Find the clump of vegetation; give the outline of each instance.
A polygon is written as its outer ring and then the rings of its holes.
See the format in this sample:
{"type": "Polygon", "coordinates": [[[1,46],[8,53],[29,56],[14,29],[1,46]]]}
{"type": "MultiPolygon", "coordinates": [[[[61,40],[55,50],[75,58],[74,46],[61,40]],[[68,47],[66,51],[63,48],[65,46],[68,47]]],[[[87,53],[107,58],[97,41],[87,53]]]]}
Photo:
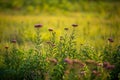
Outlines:
{"type": "Polygon", "coordinates": [[[14,13],[18,12],[19,14],[19,12],[23,14],[27,14],[29,11],[29,15],[30,13],[33,14],[39,14],[39,12],[43,12],[43,15],[45,11],[46,12],[50,14],[56,15],[56,13],[58,14],[62,12],[64,12],[65,13],[70,11],[71,12],[91,12],[104,13],[103,11],[109,12],[117,14],[119,14],[119,3],[120,1],[118,0],[104,0],[106,1],[102,0],[63,0],[65,1],[57,0],[50,0],[52,1],[44,0],[29,0],[31,1],[17,0],[18,1],[14,0],[10,1],[8,0],[4,1],[6,0],[1,0],[0,2],[1,8],[0,6],[0,11],[3,12],[3,11],[7,13],[9,10],[9,13],[14,13]]]}
{"type": "Polygon", "coordinates": [[[0,80],[119,80],[120,78],[120,38],[120,32],[119,34],[120,26],[120,10],[119,6],[120,0],[104,0],[106,1],[100,0],[31,0],[27,1],[23,0],[0,0],[0,80]],[[43,23],[41,24],[35,24],[37,23],[43,23]]]}
{"type": "Polygon", "coordinates": [[[111,43],[112,45],[113,41],[110,37],[110,39],[108,39],[109,43],[104,49],[105,49],[103,53],[99,54],[98,55],[95,51],[95,49],[88,45],[84,44],[80,45],[78,49],[76,46],[76,29],[80,26],[77,24],[72,24],[72,29],[70,33],[67,31],[71,30],[68,28],[64,28],[65,35],[59,37],[59,40],[57,37],[56,33],[57,33],[54,29],[50,28],[49,27],[48,31],[50,34],[50,36],[48,40],[47,41],[42,39],[41,35],[41,30],[44,25],[40,24],[37,24],[33,27],[35,27],[35,32],[36,32],[34,40],[31,42],[35,45],[33,47],[27,50],[21,49],[22,48],[18,47],[17,40],[15,39],[12,40],[10,45],[6,46],[5,45],[5,50],[3,56],[4,59],[3,66],[0,67],[0,75],[1,73],[0,79],[3,80],[89,80],[87,79],[94,80],[98,80],[96,79],[102,80],[106,80],[117,77],[114,75],[118,75],[119,63],[116,58],[119,58],[120,56],[116,56],[119,55],[120,51],[119,47],[116,49],[118,50],[112,51],[111,43]]]}

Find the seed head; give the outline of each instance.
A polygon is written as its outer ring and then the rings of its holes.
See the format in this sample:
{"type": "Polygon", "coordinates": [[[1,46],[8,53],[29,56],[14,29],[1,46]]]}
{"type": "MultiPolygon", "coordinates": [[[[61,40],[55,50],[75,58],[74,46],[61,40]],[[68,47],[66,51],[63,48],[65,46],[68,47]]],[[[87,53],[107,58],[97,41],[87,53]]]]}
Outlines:
{"type": "Polygon", "coordinates": [[[100,76],[100,72],[99,72],[95,70],[93,70],[92,73],[93,74],[97,76],[100,76]]]}
{"type": "Polygon", "coordinates": [[[10,47],[6,46],[5,45],[5,49],[8,49],[10,47]]]}
{"type": "Polygon", "coordinates": [[[90,64],[97,65],[97,63],[93,60],[86,60],[86,64],[90,64]]]}
{"type": "Polygon", "coordinates": [[[114,42],[112,38],[108,38],[108,41],[112,43],[113,42],[114,42]]]}
{"type": "Polygon", "coordinates": [[[63,40],[64,39],[63,36],[60,36],[60,40],[63,40]]]}
{"type": "Polygon", "coordinates": [[[86,72],[85,71],[81,71],[80,74],[81,75],[85,75],[86,72]]]}
{"type": "Polygon", "coordinates": [[[75,59],[73,61],[74,64],[79,64],[81,62],[79,60],[75,59]]]}
{"type": "Polygon", "coordinates": [[[16,40],[14,39],[10,41],[13,43],[16,43],[16,40]]]}
{"type": "Polygon", "coordinates": [[[51,44],[51,42],[49,41],[45,42],[48,44],[51,44]]]}
{"type": "Polygon", "coordinates": [[[97,66],[103,66],[103,64],[101,63],[97,63],[97,66]]]}
{"type": "Polygon", "coordinates": [[[34,27],[36,28],[40,28],[44,25],[40,24],[35,24],[34,27]]]}
{"type": "Polygon", "coordinates": [[[113,65],[108,65],[106,68],[106,69],[111,70],[115,68],[115,66],[113,65]]]}
{"type": "Polygon", "coordinates": [[[65,31],[66,29],[66,31],[70,29],[66,28],[64,28],[65,31]]]}
{"type": "Polygon", "coordinates": [[[73,60],[73,64],[77,64],[81,66],[79,67],[84,67],[86,65],[79,60],[75,59],[73,60]]]}
{"type": "Polygon", "coordinates": [[[55,64],[57,64],[57,60],[55,59],[50,59],[49,61],[55,64]]]}
{"type": "Polygon", "coordinates": [[[108,62],[103,62],[103,67],[105,68],[109,65],[111,64],[108,62]]]}
{"type": "Polygon", "coordinates": [[[51,28],[49,28],[48,31],[52,32],[54,30],[51,28]]]}
{"type": "Polygon", "coordinates": [[[64,74],[68,75],[70,72],[71,71],[68,70],[64,71],[64,74]]]}
{"type": "Polygon", "coordinates": [[[51,44],[52,48],[53,47],[57,46],[55,44],[51,44]]]}
{"type": "Polygon", "coordinates": [[[93,70],[92,73],[95,74],[98,72],[95,70],[93,70]]]}
{"type": "Polygon", "coordinates": [[[78,27],[78,24],[72,24],[73,27],[78,27]]]}
{"type": "Polygon", "coordinates": [[[64,61],[65,62],[69,64],[72,64],[73,63],[71,59],[67,58],[65,58],[64,61]]]}
{"type": "Polygon", "coordinates": [[[111,70],[115,68],[115,66],[110,64],[109,62],[104,62],[103,65],[104,68],[108,70],[111,70]]]}

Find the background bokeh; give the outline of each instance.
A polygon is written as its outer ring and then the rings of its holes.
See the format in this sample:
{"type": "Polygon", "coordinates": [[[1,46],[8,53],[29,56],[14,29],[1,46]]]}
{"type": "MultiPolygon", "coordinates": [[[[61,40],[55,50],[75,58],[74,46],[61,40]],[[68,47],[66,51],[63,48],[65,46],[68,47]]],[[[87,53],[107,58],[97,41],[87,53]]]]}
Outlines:
{"type": "MultiPolygon", "coordinates": [[[[46,70],[52,70],[48,62],[47,61],[44,65],[45,58],[53,58],[57,58],[58,61],[62,60],[66,57],[60,57],[59,55],[65,56],[64,55],[64,54],[59,53],[63,50],[66,54],[65,48],[61,49],[59,47],[59,42],[60,36],[64,36],[66,33],[68,37],[70,36],[73,29],[72,24],[77,24],[78,26],[75,32],[75,40],[76,44],[74,46],[78,53],[74,53],[77,59],[81,60],[82,59],[84,63],[86,59],[90,59],[103,63],[106,61],[110,62],[111,64],[115,65],[115,69],[112,71],[107,71],[102,68],[98,69],[98,71],[101,71],[105,76],[98,78],[102,80],[107,79],[116,80],[120,79],[120,24],[120,0],[0,0],[0,76],[0,80],[29,80],[28,77],[29,75],[31,78],[31,74],[38,75],[41,64],[36,65],[38,64],[32,65],[36,62],[37,62],[41,61],[43,69],[46,70]],[[41,39],[43,40],[43,44],[45,48],[42,48],[43,54],[45,56],[41,56],[43,63],[42,62],[37,53],[35,47],[38,46],[35,42],[36,38],[36,28],[33,26],[36,24],[40,24],[44,25],[40,29],[41,39]],[[47,47],[46,49],[46,44],[45,43],[49,40],[51,35],[48,29],[53,29],[53,30],[56,34],[55,38],[57,47],[53,48],[53,50],[49,49],[47,52],[47,49],[48,48],[52,48],[47,46],[47,47]],[[14,45],[10,42],[15,39],[17,42],[15,47],[14,49],[14,45]],[[64,28],[68,28],[67,34],[64,29],[64,28]],[[7,51],[8,49],[8,55],[10,55],[6,57],[7,51]],[[6,63],[12,63],[13,62],[14,63],[10,65],[6,63]],[[11,59],[10,61],[8,58],[9,56],[11,59]],[[45,54],[49,53],[49,56],[45,54]],[[35,55],[33,54],[37,54],[37,58],[35,55]],[[53,54],[56,53],[56,55],[53,54]]],[[[49,77],[53,74],[53,78],[58,79],[60,74],[60,76],[65,74],[62,72],[64,72],[63,68],[66,68],[65,67],[64,62],[61,62],[59,65],[55,66],[52,65],[52,68],[58,70],[56,73],[52,72],[50,72],[49,77]],[[58,74],[57,78],[56,75],[54,74],[58,74]]],[[[91,78],[91,80],[94,78],[88,74],[83,80],[86,80],[91,78]]],[[[36,78],[36,76],[29,79],[35,80],[38,76],[36,78]]],[[[71,48],[71,50],[68,49],[68,53],[69,52],[74,52],[71,48]]],[[[65,40],[69,42],[69,38],[65,38],[67,39],[65,40]]],[[[89,70],[89,65],[85,70],[89,70]]],[[[74,77],[70,79],[74,80],[74,77]]],[[[71,47],[67,46],[67,48],[71,47]]],[[[87,72],[91,74],[93,73],[87,72]]],[[[64,44],[68,45],[67,43],[64,44]]],[[[55,59],[52,61],[54,62],[55,59]]],[[[40,78],[37,79],[40,80],[40,78]]],[[[39,51],[41,50],[40,48],[39,51]]]]}

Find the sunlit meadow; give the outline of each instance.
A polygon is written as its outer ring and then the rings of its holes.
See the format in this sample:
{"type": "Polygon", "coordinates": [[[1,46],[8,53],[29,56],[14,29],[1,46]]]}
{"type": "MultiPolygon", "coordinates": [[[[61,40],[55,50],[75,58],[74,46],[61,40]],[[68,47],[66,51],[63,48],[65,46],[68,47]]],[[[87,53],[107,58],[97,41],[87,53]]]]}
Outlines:
{"type": "MultiPolygon", "coordinates": [[[[104,11],[99,13],[91,12],[70,12],[72,13],[67,12],[65,15],[61,13],[57,15],[44,14],[36,15],[31,15],[13,14],[15,15],[9,14],[4,14],[2,11],[0,14],[0,80],[115,80],[120,79],[120,69],[119,71],[120,63],[120,19],[119,14],[111,13],[108,13],[103,10],[104,11]]],[[[119,13],[119,9],[118,12],[119,13]]]]}

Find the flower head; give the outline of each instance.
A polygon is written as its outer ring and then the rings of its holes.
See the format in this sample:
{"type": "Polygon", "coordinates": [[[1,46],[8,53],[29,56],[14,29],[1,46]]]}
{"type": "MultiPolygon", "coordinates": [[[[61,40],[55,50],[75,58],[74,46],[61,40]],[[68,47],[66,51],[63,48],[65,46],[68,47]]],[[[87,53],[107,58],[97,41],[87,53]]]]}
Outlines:
{"type": "Polygon", "coordinates": [[[13,43],[16,43],[16,40],[14,39],[10,41],[13,43]]]}
{"type": "Polygon", "coordinates": [[[53,47],[57,46],[55,44],[51,44],[52,48],[53,47]]]}
{"type": "Polygon", "coordinates": [[[5,45],[5,49],[8,49],[10,47],[6,46],[5,45]]]}
{"type": "Polygon", "coordinates": [[[49,28],[48,31],[52,32],[54,30],[51,28],[49,28]]]}
{"type": "Polygon", "coordinates": [[[101,75],[100,72],[99,72],[95,70],[93,70],[92,73],[93,74],[97,76],[100,76],[101,75]]]}
{"type": "Polygon", "coordinates": [[[65,31],[66,29],[66,31],[70,29],[68,28],[64,28],[65,31]]]}
{"type": "Polygon", "coordinates": [[[95,70],[93,70],[92,73],[95,74],[98,72],[95,70]]]}
{"type": "Polygon", "coordinates": [[[106,68],[106,69],[111,70],[115,68],[115,66],[113,65],[108,65],[106,68]]]}
{"type": "Polygon", "coordinates": [[[98,65],[96,64],[98,63],[93,60],[86,60],[86,64],[87,64],[98,65]]]}
{"type": "Polygon", "coordinates": [[[103,62],[103,66],[104,68],[108,66],[109,64],[110,66],[109,62],[103,62]]]}
{"type": "Polygon", "coordinates": [[[51,44],[51,42],[49,41],[45,42],[48,44],[51,44]]]}
{"type": "Polygon", "coordinates": [[[57,64],[58,61],[55,59],[50,59],[49,61],[55,64],[57,64]]]}
{"type": "Polygon", "coordinates": [[[104,62],[103,65],[104,68],[108,70],[114,69],[115,67],[115,66],[110,64],[109,62],[104,62]]]}
{"type": "Polygon", "coordinates": [[[97,66],[103,66],[103,64],[101,63],[97,63],[97,66]]]}
{"type": "Polygon", "coordinates": [[[68,75],[70,72],[71,71],[68,70],[64,71],[64,74],[68,75]]]}
{"type": "Polygon", "coordinates": [[[60,36],[60,40],[63,40],[64,39],[63,36],[60,36]]]}
{"type": "Polygon", "coordinates": [[[85,75],[86,72],[85,71],[81,71],[80,74],[81,75],[85,75]]]}
{"type": "Polygon", "coordinates": [[[108,41],[112,43],[113,42],[114,42],[112,38],[108,38],[108,41]]]}
{"type": "Polygon", "coordinates": [[[73,27],[78,27],[78,24],[72,24],[73,27]]]}
{"type": "Polygon", "coordinates": [[[74,59],[73,62],[73,64],[77,64],[81,67],[84,67],[86,65],[79,60],[78,59],[74,59]]]}
{"type": "Polygon", "coordinates": [[[40,28],[44,25],[40,24],[35,24],[34,27],[36,28],[40,28]]]}
{"type": "Polygon", "coordinates": [[[64,61],[65,62],[69,64],[72,64],[73,63],[71,59],[67,58],[65,58],[64,61]]]}

